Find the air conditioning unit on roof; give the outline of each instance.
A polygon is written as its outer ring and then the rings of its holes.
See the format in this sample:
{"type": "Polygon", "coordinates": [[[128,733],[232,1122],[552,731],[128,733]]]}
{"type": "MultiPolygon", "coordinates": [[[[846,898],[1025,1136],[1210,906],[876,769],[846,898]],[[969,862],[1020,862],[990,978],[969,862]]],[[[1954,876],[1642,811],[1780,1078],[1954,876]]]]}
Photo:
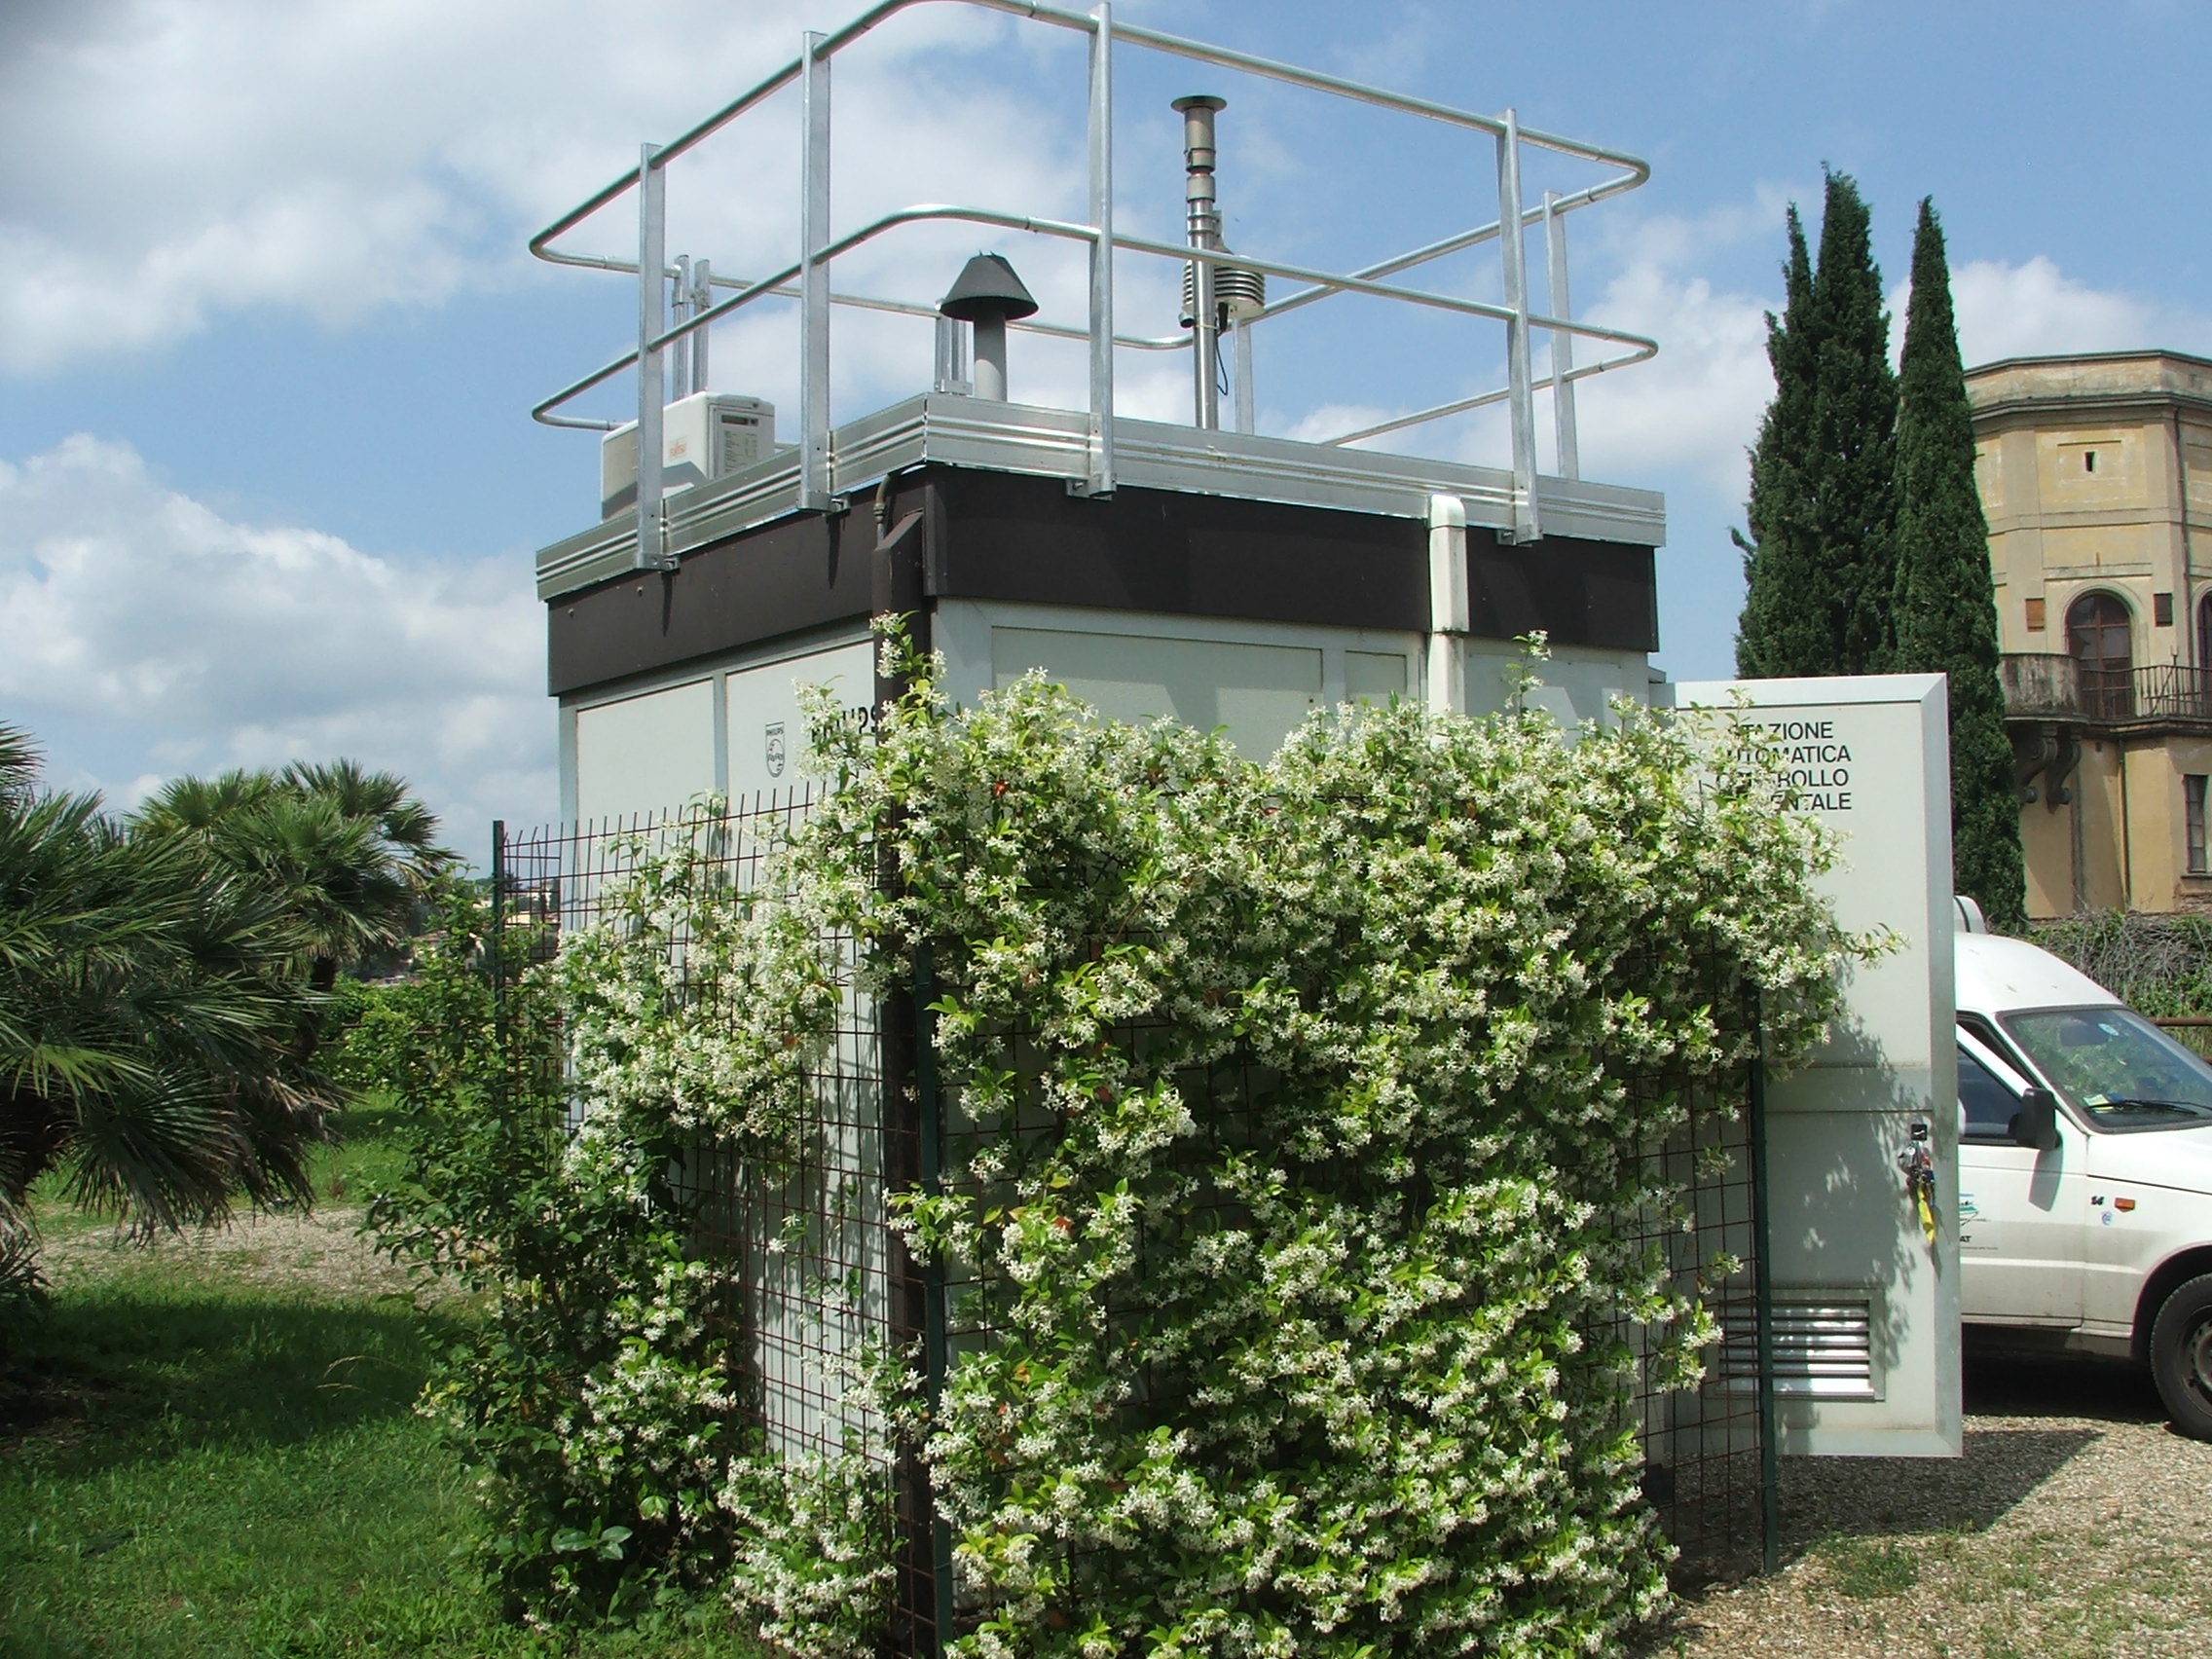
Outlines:
{"type": "MultiPolygon", "coordinates": [[[[775,453],[775,406],[759,398],[702,392],[666,405],[663,411],[663,495],[740,471],[775,453]]],[[[637,498],[638,453],[636,422],[609,430],[603,439],[601,464],[603,520],[635,508],[637,498]]]]}

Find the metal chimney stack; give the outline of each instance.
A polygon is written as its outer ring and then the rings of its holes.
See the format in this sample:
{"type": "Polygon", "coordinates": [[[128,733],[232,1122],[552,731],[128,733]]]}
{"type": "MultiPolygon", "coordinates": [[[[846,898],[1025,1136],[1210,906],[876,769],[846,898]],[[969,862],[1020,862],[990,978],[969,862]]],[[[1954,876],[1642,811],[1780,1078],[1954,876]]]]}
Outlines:
{"type": "Polygon", "coordinates": [[[940,315],[972,324],[974,351],[974,395],[995,401],[1008,400],[1006,323],[1032,315],[1040,308],[1009,262],[996,253],[978,253],[968,262],[940,307],[940,315]]]}

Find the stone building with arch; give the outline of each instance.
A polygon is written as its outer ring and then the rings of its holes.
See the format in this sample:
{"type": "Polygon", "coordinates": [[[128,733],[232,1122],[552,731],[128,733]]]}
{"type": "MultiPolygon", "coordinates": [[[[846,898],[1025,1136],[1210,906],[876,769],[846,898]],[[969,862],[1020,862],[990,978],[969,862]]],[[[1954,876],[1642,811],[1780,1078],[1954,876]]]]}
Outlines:
{"type": "Polygon", "coordinates": [[[2021,792],[2029,915],[2042,918],[2114,906],[2155,911],[2212,908],[2212,851],[2207,842],[2207,781],[2212,778],[2212,360],[2163,350],[2011,358],[1969,370],[1980,495],[1988,522],[2008,714],[2021,792]]]}

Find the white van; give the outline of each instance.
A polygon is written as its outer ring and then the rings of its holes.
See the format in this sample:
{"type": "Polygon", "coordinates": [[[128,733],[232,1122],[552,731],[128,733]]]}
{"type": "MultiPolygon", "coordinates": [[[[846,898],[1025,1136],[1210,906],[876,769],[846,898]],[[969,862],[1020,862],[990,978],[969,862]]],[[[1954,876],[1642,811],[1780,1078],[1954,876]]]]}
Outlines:
{"type": "Polygon", "coordinates": [[[2078,971],[2031,944],[1982,932],[1969,905],[1955,941],[1961,1111],[1959,1190],[1963,1318],[1969,1325],[2006,1327],[2071,1347],[2148,1362],[2176,1430],[2212,1441],[2212,1067],[2078,971]]]}

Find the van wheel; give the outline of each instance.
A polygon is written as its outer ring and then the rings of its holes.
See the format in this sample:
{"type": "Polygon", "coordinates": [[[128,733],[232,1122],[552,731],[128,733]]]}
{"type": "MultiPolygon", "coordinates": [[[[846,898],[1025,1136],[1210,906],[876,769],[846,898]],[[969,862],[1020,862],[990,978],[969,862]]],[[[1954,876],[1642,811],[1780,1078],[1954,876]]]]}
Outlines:
{"type": "Polygon", "coordinates": [[[2150,1350],[2156,1383],[2177,1431],[2195,1439],[2212,1441],[2212,1274],[2204,1274],[2184,1283],[2166,1298],[2154,1323],[2150,1350]]]}

